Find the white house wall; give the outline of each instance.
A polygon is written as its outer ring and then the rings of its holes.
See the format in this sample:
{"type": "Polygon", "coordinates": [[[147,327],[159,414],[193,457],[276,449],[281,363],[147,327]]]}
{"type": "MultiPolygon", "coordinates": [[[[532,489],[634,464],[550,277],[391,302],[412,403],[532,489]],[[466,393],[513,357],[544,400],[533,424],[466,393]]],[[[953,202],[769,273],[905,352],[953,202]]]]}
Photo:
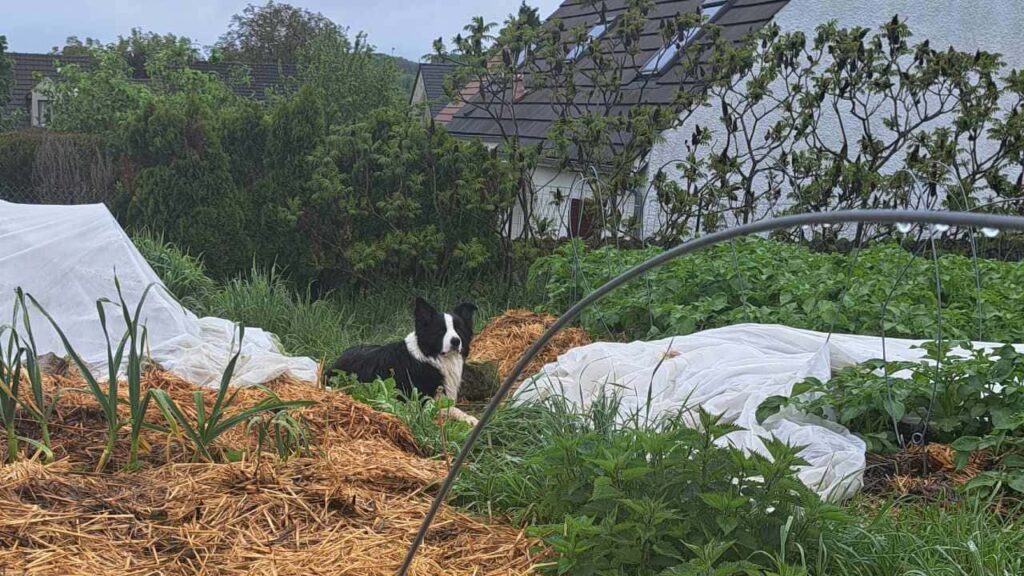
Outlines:
{"type": "MultiPolygon", "coordinates": [[[[534,229],[545,235],[556,235],[563,238],[570,236],[570,200],[575,199],[584,200],[592,197],[593,174],[588,175],[570,170],[560,171],[550,167],[539,166],[534,173],[533,181],[536,203],[533,207],[534,229]]],[[[636,197],[622,197],[618,203],[618,208],[625,217],[633,215],[637,207],[636,197]]],[[[517,237],[522,233],[524,221],[522,210],[517,205],[513,211],[512,228],[512,237],[517,237]]],[[[648,220],[645,215],[645,227],[651,225],[652,220],[648,220]]]]}
{"type": "MultiPolygon", "coordinates": [[[[866,27],[874,31],[897,15],[907,23],[913,34],[910,42],[915,43],[928,39],[935,50],[943,50],[951,46],[966,53],[981,50],[1003,54],[1008,69],[1024,67],[1024,0],[791,0],[787,6],[777,14],[774,20],[784,32],[802,31],[812,40],[817,26],[834,19],[841,28],[866,27]]],[[[722,130],[713,129],[720,126],[719,106],[714,105],[697,111],[681,128],[665,133],[663,141],[652,150],[651,166],[669,165],[668,173],[680,177],[672,166],[675,158],[685,155],[685,144],[692,137],[693,126],[711,127],[713,136],[708,152],[720,152],[724,141],[722,130]]],[[[645,232],[649,235],[659,228],[661,213],[652,192],[645,205],[645,232]]],[[[819,133],[824,137],[839,141],[839,117],[822,117],[819,133]]],[[[855,142],[860,135],[850,130],[852,118],[845,118],[849,142],[855,142]]],[[[884,171],[895,170],[903,160],[903,154],[897,154],[884,171]]],[[[763,126],[771,126],[772,120],[763,122],[763,126]]]]}
{"type": "MultiPolygon", "coordinates": [[[[534,173],[533,180],[535,195],[535,204],[533,208],[534,225],[538,226],[542,220],[546,222],[545,226],[550,227],[552,232],[556,229],[559,237],[567,237],[569,229],[569,198],[583,199],[590,196],[590,189],[587,181],[582,175],[569,170],[559,171],[551,167],[539,166],[534,173]],[[565,200],[559,205],[555,199],[560,196],[565,200]]],[[[524,214],[521,208],[517,205],[514,210],[512,223],[513,231],[512,237],[518,237],[524,226],[524,214]]]]}

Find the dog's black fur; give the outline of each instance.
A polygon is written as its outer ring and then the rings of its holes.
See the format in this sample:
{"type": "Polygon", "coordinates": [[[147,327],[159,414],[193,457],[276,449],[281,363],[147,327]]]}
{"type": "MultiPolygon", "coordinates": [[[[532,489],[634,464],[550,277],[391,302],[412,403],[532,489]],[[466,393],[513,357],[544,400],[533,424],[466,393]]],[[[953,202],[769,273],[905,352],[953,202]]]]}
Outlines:
{"type": "Polygon", "coordinates": [[[457,397],[464,360],[468,355],[473,334],[473,315],[477,307],[470,303],[459,304],[450,313],[455,334],[454,338],[450,333],[445,314],[439,313],[422,298],[417,298],[415,305],[415,330],[404,340],[383,345],[357,346],[344,351],[327,372],[325,376],[329,378],[339,372],[352,374],[361,382],[371,382],[379,378],[393,377],[398,390],[408,397],[415,388],[421,397],[435,398],[439,391],[446,392],[444,369],[456,373],[458,382],[449,383],[448,392],[453,388],[457,397]]]}

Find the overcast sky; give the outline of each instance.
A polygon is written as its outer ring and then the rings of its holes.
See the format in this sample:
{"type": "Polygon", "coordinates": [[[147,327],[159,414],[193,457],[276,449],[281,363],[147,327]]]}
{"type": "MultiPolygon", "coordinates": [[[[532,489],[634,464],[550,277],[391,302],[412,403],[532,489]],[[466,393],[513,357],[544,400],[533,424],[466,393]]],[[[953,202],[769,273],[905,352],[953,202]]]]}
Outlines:
{"type": "MultiPolygon", "coordinates": [[[[92,37],[108,42],[136,27],[149,31],[187,36],[202,46],[212,45],[227,27],[233,14],[240,13],[248,3],[263,3],[258,0],[49,0],[44,2],[1,0],[0,35],[7,35],[10,52],[45,52],[63,43],[67,36],[92,37]]],[[[487,20],[500,23],[519,6],[521,0],[296,0],[291,3],[322,14],[353,31],[366,31],[371,42],[382,52],[394,54],[415,60],[430,52],[433,39],[439,36],[450,39],[474,16],[483,15],[487,20]]],[[[529,4],[539,7],[542,17],[547,17],[559,4],[560,0],[529,0],[529,4]]]]}

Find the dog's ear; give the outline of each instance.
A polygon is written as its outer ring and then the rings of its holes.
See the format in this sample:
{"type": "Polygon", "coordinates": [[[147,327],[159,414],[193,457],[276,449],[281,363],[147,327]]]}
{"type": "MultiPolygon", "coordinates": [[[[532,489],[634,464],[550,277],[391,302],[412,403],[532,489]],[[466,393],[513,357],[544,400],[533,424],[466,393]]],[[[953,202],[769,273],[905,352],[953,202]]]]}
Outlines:
{"type": "Polygon", "coordinates": [[[477,307],[473,303],[465,302],[456,306],[453,310],[453,314],[454,314],[464,320],[472,330],[474,313],[477,311],[477,307]]]}
{"type": "Polygon", "coordinates": [[[427,323],[433,319],[437,314],[436,310],[425,300],[418,296],[415,301],[415,306],[414,317],[417,324],[427,323]]]}

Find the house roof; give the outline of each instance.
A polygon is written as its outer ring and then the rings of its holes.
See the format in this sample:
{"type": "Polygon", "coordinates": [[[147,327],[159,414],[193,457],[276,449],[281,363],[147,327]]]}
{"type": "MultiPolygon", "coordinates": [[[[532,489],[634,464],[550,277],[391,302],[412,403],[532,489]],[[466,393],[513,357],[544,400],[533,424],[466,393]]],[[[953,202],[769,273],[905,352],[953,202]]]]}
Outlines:
{"type": "Polygon", "coordinates": [[[428,104],[431,117],[435,117],[446,106],[448,98],[446,94],[444,82],[446,77],[454,71],[456,66],[452,64],[442,63],[421,63],[418,67],[418,74],[423,86],[425,98],[428,104]]]}
{"type": "MultiPolygon", "coordinates": [[[[13,85],[11,91],[11,98],[7,105],[7,109],[23,109],[33,89],[40,82],[36,78],[37,74],[46,78],[52,78],[57,76],[56,56],[43,54],[7,53],[5,55],[13,61],[13,85]]],[[[90,57],[74,56],[61,56],[59,61],[68,64],[88,65],[91,61],[90,57]]]]}
{"type": "MultiPolygon", "coordinates": [[[[265,100],[268,88],[283,89],[289,78],[295,76],[295,69],[292,65],[260,64],[217,63],[197,61],[188,66],[193,69],[218,75],[227,80],[234,79],[236,71],[245,74],[248,82],[231,82],[231,87],[237,95],[258,100],[265,100]]],[[[88,56],[71,56],[47,54],[15,53],[6,53],[14,62],[13,70],[14,80],[8,109],[23,109],[32,91],[38,83],[37,76],[45,78],[55,78],[58,74],[57,65],[75,64],[85,67],[91,66],[92,58],[88,56]]],[[[140,82],[147,82],[147,78],[135,78],[140,82]]]]}
{"type": "Polygon", "coordinates": [[[216,63],[201,61],[195,61],[188,66],[192,69],[215,74],[226,80],[230,80],[235,72],[240,72],[245,74],[247,82],[241,83],[231,83],[232,90],[239,96],[262,101],[266,100],[268,89],[279,91],[285,89],[290,79],[296,77],[296,68],[290,64],[256,63],[252,64],[240,63],[216,63]]]}
{"type": "MultiPolygon", "coordinates": [[[[496,105],[486,101],[487,96],[481,95],[460,107],[447,127],[449,133],[468,138],[478,137],[486,141],[500,141],[502,133],[518,135],[521,142],[531,144],[544,142],[553,123],[567,107],[565,103],[557,103],[548,89],[527,90],[514,104],[496,105]]],[[[638,73],[640,68],[663,47],[664,43],[660,30],[661,23],[682,14],[697,12],[704,0],[655,0],[649,12],[639,43],[641,53],[634,59],[622,60],[622,101],[598,109],[610,114],[623,114],[636,104],[670,105],[679,89],[688,87],[697,88],[696,84],[685,78],[684,64],[676,62],[658,76],[643,76],[638,73]]],[[[722,38],[737,43],[770,21],[790,0],[732,0],[713,22],[721,29],[722,38]]],[[[628,0],[607,0],[597,3],[586,0],[566,0],[549,18],[560,19],[568,31],[583,23],[588,29],[601,21],[601,5],[606,8],[606,19],[612,20],[627,9],[628,0]]],[[[586,72],[594,69],[589,58],[584,56],[576,64],[579,95],[569,108],[575,110],[597,109],[588,101],[587,86],[591,84],[586,72]]],[[[614,143],[620,144],[628,139],[629,134],[618,134],[614,143]]],[[[625,55],[621,49],[616,54],[625,55]]]]}

